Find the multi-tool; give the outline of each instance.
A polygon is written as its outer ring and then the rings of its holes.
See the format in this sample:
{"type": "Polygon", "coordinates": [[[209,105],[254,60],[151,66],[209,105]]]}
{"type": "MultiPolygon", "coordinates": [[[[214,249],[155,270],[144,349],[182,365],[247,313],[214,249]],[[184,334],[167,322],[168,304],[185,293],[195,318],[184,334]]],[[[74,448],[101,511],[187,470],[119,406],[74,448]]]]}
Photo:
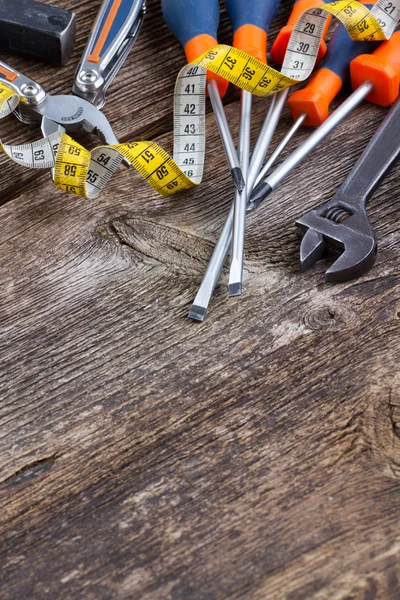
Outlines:
{"type": "Polygon", "coordinates": [[[71,95],[49,95],[40,84],[0,61],[0,79],[20,96],[21,100],[14,113],[19,120],[26,124],[40,123],[42,133],[46,137],[58,131],[74,132],[80,129],[93,133],[108,144],[117,144],[118,140],[107,118],[100,110],[105,105],[107,89],[117,74],[137,39],[142,25],[146,8],[146,0],[104,0],[100,10],[76,73],[71,95]]]}

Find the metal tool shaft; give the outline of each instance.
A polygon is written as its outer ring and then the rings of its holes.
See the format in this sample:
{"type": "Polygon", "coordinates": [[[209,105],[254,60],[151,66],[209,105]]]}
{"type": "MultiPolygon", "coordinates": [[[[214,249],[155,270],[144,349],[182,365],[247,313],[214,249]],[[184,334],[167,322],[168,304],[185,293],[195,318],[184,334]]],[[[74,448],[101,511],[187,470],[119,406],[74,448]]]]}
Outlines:
{"type": "Polygon", "coordinates": [[[258,185],[266,176],[277,159],[281,154],[298,130],[306,118],[308,116],[304,112],[296,121],[292,126],[285,136],[284,136],[270,156],[258,175],[255,185],[258,185]]]}
{"type": "Polygon", "coordinates": [[[200,287],[198,291],[188,316],[190,318],[197,321],[203,321],[205,317],[208,305],[213,293],[230,248],[232,237],[232,229],[234,217],[234,204],[232,203],[230,210],[211,258],[209,262],[200,287]]]}
{"type": "Polygon", "coordinates": [[[298,166],[319,143],[324,140],[339,123],[344,120],[353,109],[359,105],[362,101],[373,89],[373,83],[366,81],[358,88],[331,114],[327,120],[306,139],[303,143],[298,146],[284,162],[280,164],[276,170],[272,173],[256,187],[250,198],[249,207],[255,208],[298,166]]]}
{"type": "MultiPolygon", "coordinates": [[[[200,287],[188,316],[194,320],[200,321],[204,320],[205,314],[216,285],[230,249],[232,240],[232,231],[234,219],[234,203],[232,203],[230,210],[206,270],[200,287]]],[[[260,170],[287,98],[287,91],[285,90],[273,97],[267,114],[253,152],[251,158],[246,189],[252,190],[260,170]]]]}
{"type": "MultiPolygon", "coordinates": [[[[232,246],[229,285],[229,296],[240,295],[242,286],[242,268],[244,256],[245,225],[247,202],[247,186],[242,192],[236,191],[234,203],[234,216],[232,246]]],[[[243,175],[246,181],[248,177],[250,154],[251,111],[252,109],[252,95],[246,91],[242,91],[241,98],[241,110],[239,132],[239,139],[238,150],[243,175]]]]}
{"type": "MultiPolygon", "coordinates": [[[[245,192],[235,198],[235,207],[232,240],[232,246],[229,281],[229,296],[235,296],[240,295],[242,291],[242,286],[246,219],[246,214],[248,199],[253,189],[258,174],[271,142],[280,118],[289,91],[285,90],[277,95],[273,96],[270,107],[254,149],[251,159],[251,163],[247,179],[247,183],[245,192]]],[[[248,124],[250,128],[250,120],[248,124]]]]}
{"type": "Polygon", "coordinates": [[[228,162],[235,187],[240,191],[244,189],[245,183],[240,165],[239,159],[226,117],[224,109],[218,88],[218,83],[214,80],[210,80],[207,85],[208,92],[215,116],[224,149],[228,162]]]}
{"type": "Polygon", "coordinates": [[[248,185],[248,192],[250,196],[254,186],[275,132],[277,127],[290,90],[286,89],[272,97],[270,107],[265,119],[251,156],[251,160],[248,185]]]}

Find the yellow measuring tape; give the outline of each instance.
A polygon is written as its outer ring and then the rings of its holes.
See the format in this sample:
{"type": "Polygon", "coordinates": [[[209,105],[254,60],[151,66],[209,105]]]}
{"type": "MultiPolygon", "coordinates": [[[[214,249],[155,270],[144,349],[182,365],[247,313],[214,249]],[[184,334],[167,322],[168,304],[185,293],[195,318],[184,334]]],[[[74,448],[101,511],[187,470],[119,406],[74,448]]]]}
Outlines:
{"type": "MultiPolygon", "coordinates": [[[[281,73],[241,51],[226,45],[218,45],[181,70],[176,83],[174,109],[174,149],[173,158],[156,143],[145,141],[98,147],[90,152],[64,133],[56,133],[35,143],[16,146],[0,143],[0,148],[13,160],[23,166],[31,168],[54,168],[54,182],[57,187],[67,192],[90,198],[96,198],[124,160],[130,163],[155,190],[163,195],[170,195],[197,185],[202,181],[205,152],[205,95],[207,70],[219,75],[239,87],[259,96],[266,96],[276,93],[307,79],[314,68],[326,20],[331,14],[344,25],[353,40],[383,41],[390,38],[400,19],[400,0],[379,0],[371,10],[354,0],[340,0],[304,12],[296,23],[289,42],[281,73]]],[[[12,113],[18,105],[20,99],[12,89],[1,81],[0,86],[0,119],[12,113]]]]}

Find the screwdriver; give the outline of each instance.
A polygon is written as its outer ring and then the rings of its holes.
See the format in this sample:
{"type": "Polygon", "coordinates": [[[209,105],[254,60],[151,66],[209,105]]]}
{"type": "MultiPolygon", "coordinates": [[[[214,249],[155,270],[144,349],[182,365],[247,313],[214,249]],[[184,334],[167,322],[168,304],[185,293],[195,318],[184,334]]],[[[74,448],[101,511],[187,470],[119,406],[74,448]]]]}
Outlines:
{"type": "MultiPolygon", "coordinates": [[[[272,96],[270,108],[264,122],[251,157],[251,161],[248,185],[247,186],[248,190],[252,190],[255,184],[277,126],[285,104],[289,94],[289,87],[272,96]]],[[[294,5],[286,26],[281,29],[271,49],[271,55],[274,61],[279,64],[283,64],[284,56],[286,52],[290,37],[296,23],[302,12],[310,8],[317,8],[325,3],[321,0],[297,0],[294,5]]],[[[331,21],[330,15],[325,23],[323,30],[317,57],[317,63],[325,55],[327,47],[324,38],[328,31],[331,21]]]]}
{"type": "MultiPolygon", "coordinates": [[[[194,320],[200,321],[204,319],[208,305],[218,280],[231,245],[234,216],[234,205],[232,204],[225,223],[211,257],[199,289],[188,317],[194,320]]],[[[249,196],[258,179],[261,168],[288,96],[287,89],[272,96],[271,103],[252,153],[246,186],[249,196]]],[[[299,0],[295,5],[288,24],[292,23],[291,30],[297,18],[296,7],[303,6],[307,3],[306,8],[321,6],[321,0],[299,0]]],[[[326,45],[321,42],[322,54],[326,49],[326,45]]],[[[324,27],[323,33],[327,34],[328,22],[324,27]]],[[[286,36],[287,45],[290,36],[286,36]]]]}
{"type": "Polygon", "coordinates": [[[251,196],[249,205],[250,209],[257,207],[325,137],[365,99],[381,106],[389,106],[395,101],[399,94],[400,76],[400,31],[396,31],[389,40],[382,43],[371,55],[363,54],[355,58],[350,65],[350,72],[353,92],[288,158],[279,165],[277,169],[258,185],[251,196]]]}
{"type": "MultiPolygon", "coordinates": [[[[218,0],[202,0],[202,2],[189,2],[185,0],[162,0],[162,9],[165,21],[172,32],[184,47],[188,64],[218,44],[216,39],[219,22],[220,12],[218,0]]],[[[225,95],[228,85],[227,81],[208,71],[207,76],[207,88],[217,123],[235,187],[239,190],[244,190],[245,183],[242,173],[239,160],[226,117],[221,98],[225,95]]]]}
{"type": "MultiPolygon", "coordinates": [[[[279,7],[279,0],[248,0],[244,3],[240,0],[226,0],[226,6],[234,31],[233,46],[266,64],[267,38],[268,29],[279,7]]],[[[249,189],[246,185],[245,190],[236,192],[234,204],[234,217],[229,288],[229,295],[233,296],[241,294],[244,250],[246,209],[249,189]]],[[[241,114],[239,130],[239,156],[244,177],[247,181],[249,167],[252,94],[242,89],[241,96],[241,114]]]]}
{"type": "MultiPolygon", "coordinates": [[[[321,66],[308,81],[305,87],[292,93],[288,100],[295,122],[278,147],[259,173],[258,182],[266,176],[271,167],[271,160],[275,160],[293,137],[301,125],[314,126],[319,126],[329,117],[329,106],[350,76],[350,62],[358,55],[373,51],[379,44],[379,42],[353,41],[350,37],[345,27],[340,23],[336,28],[331,38],[327,52],[321,66]]],[[[371,8],[373,4],[366,5],[371,8]]]]}
{"type": "MultiPolygon", "coordinates": [[[[229,296],[236,296],[242,294],[242,285],[244,252],[246,208],[248,199],[255,184],[280,118],[284,106],[288,96],[288,90],[284,90],[272,98],[270,109],[267,115],[252,155],[250,170],[247,177],[246,198],[237,196],[235,200],[236,209],[234,215],[233,235],[229,281],[229,296]]],[[[294,6],[287,25],[283,28],[278,36],[279,40],[278,46],[282,56],[282,62],[292,30],[299,16],[308,8],[317,7],[322,4],[321,0],[299,0],[294,6]]],[[[265,17],[264,28],[266,32],[278,8],[279,3],[272,3],[268,5],[265,1],[263,8],[265,17]]],[[[326,45],[324,40],[319,49],[318,58],[322,57],[326,51],[326,45]]],[[[329,28],[330,19],[328,19],[323,30],[324,36],[329,28]]]]}
{"type": "MultiPolygon", "coordinates": [[[[372,55],[361,55],[352,61],[350,69],[353,88],[357,88],[349,98],[334,112],[328,118],[323,125],[310,136],[311,142],[310,152],[321,141],[355,108],[366,98],[371,101],[386,107],[394,102],[397,96],[400,82],[400,32],[395,32],[390,39],[379,46],[372,55]]],[[[200,287],[188,316],[192,319],[198,321],[204,320],[209,303],[230,248],[233,217],[233,207],[225,223],[204,276],[200,287]]],[[[255,209],[268,196],[268,187],[265,195],[265,188],[256,195],[252,194],[247,210],[255,209]]],[[[302,158],[295,163],[293,169],[304,157],[309,149],[302,144],[298,150],[302,158]]],[[[290,157],[282,164],[287,163],[292,158],[290,157]]]]}

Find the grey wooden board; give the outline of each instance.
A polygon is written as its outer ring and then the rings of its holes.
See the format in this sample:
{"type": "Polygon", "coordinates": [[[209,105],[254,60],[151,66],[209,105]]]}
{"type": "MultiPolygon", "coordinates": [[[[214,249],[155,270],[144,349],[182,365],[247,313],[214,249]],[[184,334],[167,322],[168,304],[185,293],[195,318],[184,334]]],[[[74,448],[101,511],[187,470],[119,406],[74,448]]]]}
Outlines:
{"type": "MultiPolygon", "coordinates": [[[[225,270],[205,322],[200,326],[185,318],[232,199],[232,189],[212,113],[207,118],[207,162],[204,183],[197,189],[168,200],[158,196],[134,172],[122,171],[97,201],[64,195],[52,187],[47,173],[27,172],[0,156],[0,352],[0,554],[2,599],[136,599],[356,600],[399,599],[400,504],[399,193],[398,167],[393,169],[370,202],[370,215],[380,243],[377,264],[367,276],[344,285],[326,285],[323,276],[327,263],[320,263],[308,274],[300,274],[294,220],[307,209],[331,196],[352,166],[386,111],[364,103],[249,220],[246,248],[245,292],[240,299],[228,300],[225,270]]],[[[183,61],[183,52],[162,23],[157,2],[150,0],[147,20],[139,42],[110,92],[105,111],[122,140],[155,139],[166,149],[172,149],[172,95],[176,74],[183,61]]],[[[62,72],[19,59],[4,57],[55,93],[67,91],[99,2],[59,1],[60,5],[77,10],[79,38],[74,58],[62,72]]],[[[11,117],[0,124],[2,140],[17,141],[39,137],[11,117]]],[[[228,118],[236,132],[240,94],[231,89],[226,100],[228,118]]],[[[269,101],[255,99],[254,139],[264,117],[269,101]]],[[[286,2],[272,28],[271,39],[289,15],[286,2]]],[[[274,145],[287,129],[292,119],[286,109],[274,145]]],[[[230,28],[223,12],[221,41],[229,42],[230,28]]]]}

